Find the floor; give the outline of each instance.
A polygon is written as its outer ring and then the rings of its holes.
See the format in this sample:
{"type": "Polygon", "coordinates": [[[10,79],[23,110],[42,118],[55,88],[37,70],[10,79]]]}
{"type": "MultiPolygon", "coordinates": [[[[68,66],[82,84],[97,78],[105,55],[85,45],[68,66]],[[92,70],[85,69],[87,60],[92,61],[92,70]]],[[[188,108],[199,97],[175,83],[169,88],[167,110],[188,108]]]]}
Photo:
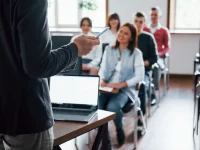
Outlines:
{"type": "Polygon", "coordinates": [[[171,80],[170,89],[167,94],[162,100],[159,107],[149,120],[148,125],[148,131],[146,135],[142,138],[139,144],[138,150],[193,150],[194,148],[193,140],[192,135],[192,128],[193,122],[192,124],[193,114],[193,98],[192,83],[192,79],[186,78],[176,78],[171,80]]]}
{"type": "MultiPolygon", "coordinates": [[[[199,150],[198,144],[199,139],[195,138],[195,143],[192,138],[193,114],[193,100],[192,81],[192,77],[184,77],[180,78],[176,77],[172,77],[170,81],[170,88],[167,93],[162,99],[160,103],[159,108],[153,110],[152,116],[148,120],[148,125],[147,132],[138,142],[138,150],[199,150]]],[[[109,129],[111,134],[111,138],[113,147],[113,150],[133,150],[133,120],[131,117],[131,112],[125,116],[123,121],[126,137],[126,142],[121,148],[117,147],[115,128],[112,121],[109,124],[109,129]]],[[[84,149],[86,150],[90,149],[87,145],[78,147],[80,150],[84,149]]],[[[70,148],[67,145],[63,149],[70,148]]]]}
{"type": "MultiPolygon", "coordinates": [[[[166,96],[163,97],[159,106],[160,107],[156,109],[152,109],[152,116],[148,120],[148,127],[147,132],[138,142],[138,150],[193,150],[194,148],[192,133],[193,103],[192,78],[172,78],[170,82],[170,88],[166,96]]],[[[133,139],[133,124],[131,119],[131,115],[124,118],[124,126],[127,138],[125,145],[119,148],[116,147],[115,129],[112,123],[110,125],[111,134],[113,145],[113,150],[131,150],[133,147],[132,143],[133,139]]]]}

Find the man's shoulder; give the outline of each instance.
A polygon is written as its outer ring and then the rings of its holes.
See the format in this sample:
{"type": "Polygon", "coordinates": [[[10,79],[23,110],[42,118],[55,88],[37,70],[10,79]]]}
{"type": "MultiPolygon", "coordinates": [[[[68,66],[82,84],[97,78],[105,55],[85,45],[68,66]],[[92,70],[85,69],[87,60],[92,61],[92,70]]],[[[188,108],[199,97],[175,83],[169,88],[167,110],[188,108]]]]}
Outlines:
{"type": "Polygon", "coordinates": [[[143,29],[143,31],[150,32],[150,28],[147,26],[146,25],[143,29]]]}
{"type": "Polygon", "coordinates": [[[154,35],[146,31],[142,31],[141,35],[146,38],[149,39],[155,38],[152,36],[154,35]]]}
{"type": "Polygon", "coordinates": [[[152,37],[152,34],[146,31],[142,31],[142,35],[149,37],[152,37]]]}
{"type": "Polygon", "coordinates": [[[169,32],[169,29],[167,27],[163,26],[162,25],[161,30],[162,30],[166,32],[169,32]]]}

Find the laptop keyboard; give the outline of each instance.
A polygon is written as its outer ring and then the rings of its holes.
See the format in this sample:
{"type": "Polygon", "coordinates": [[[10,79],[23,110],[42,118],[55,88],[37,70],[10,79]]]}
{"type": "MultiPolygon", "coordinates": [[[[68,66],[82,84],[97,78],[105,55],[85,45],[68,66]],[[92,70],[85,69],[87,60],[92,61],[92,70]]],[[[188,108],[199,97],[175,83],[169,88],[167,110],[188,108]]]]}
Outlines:
{"type": "Polygon", "coordinates": [[[70,116],[70,115],[83,116],[87,116],[92,112],[90,111],[81,111],[67,110],[62,110],[54,109],[53,112],[55,114],[60,114],[70,116]]]}

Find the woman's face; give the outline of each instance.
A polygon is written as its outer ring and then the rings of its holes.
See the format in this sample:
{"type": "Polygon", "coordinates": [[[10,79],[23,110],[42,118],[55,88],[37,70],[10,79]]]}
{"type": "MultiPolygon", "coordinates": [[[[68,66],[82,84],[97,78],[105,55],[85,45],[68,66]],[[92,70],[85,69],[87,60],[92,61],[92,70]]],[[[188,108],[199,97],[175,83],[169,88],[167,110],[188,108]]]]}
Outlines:
{"type": "Polygon", "coordinates": [[[129,28],[125,26],[122,26],[119,31],[117,37],[117,41],[121,44],[128,44],[130,42],[131,38],[131,32],[129,28]]]}
{"type": "Polygon", "coordinates": [[[111,19],[109,23],[110,23],[111,28],[117,28],[118,24],[119,24],[119,20],[117,19],[111,19]]]}
{"type": "Polygon", "coordinates": [[[88,21],[86,20],[84,20],[81,27],[82,31],[84,34],[88,34],[90,32],[91,28],[89,25],[88,21]]]}

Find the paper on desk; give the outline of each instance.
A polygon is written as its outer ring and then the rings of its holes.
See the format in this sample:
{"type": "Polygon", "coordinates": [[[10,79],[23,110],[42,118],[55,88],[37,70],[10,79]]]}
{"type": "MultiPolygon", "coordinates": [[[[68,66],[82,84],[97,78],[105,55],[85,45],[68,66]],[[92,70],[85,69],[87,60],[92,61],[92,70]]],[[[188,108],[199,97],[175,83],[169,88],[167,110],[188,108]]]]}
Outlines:
{"type": "Polygon", "coordinates": [[[107,87],[101,87],[100,85],[99,90],[108,92],[112,92],[113,90],[113,88],[107,87]]]}

